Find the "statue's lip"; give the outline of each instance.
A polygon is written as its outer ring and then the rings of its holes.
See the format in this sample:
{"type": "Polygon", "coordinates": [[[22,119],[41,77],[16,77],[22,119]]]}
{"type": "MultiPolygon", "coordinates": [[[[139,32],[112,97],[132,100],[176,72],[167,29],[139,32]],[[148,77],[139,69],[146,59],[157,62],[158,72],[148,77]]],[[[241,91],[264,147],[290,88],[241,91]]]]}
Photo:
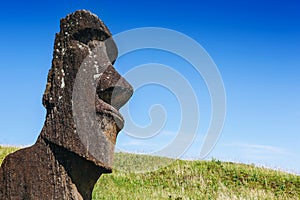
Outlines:
{"type": "Polygon", "coordinates": [[[111,116],[112,116],[112,117],[116,123],[118,128],[119,129],[121,130],[124,126],[124,119],[120,112],[115,109],[115,108],[111,106],[112,109],[110,110],[103,110],[103,113],[107,114],[111,116]]]}
{"type": "Polygon", "coordinates": [[[99,114],[105,114],[111,116],[114,120],[115,121],[118,128],[119,129],[121,130],[124,126],[124,119],[120,112],[116,109],[116,108],[100,99],[98,100],[100,101],[96,101],[96,113],[99,114]]]}

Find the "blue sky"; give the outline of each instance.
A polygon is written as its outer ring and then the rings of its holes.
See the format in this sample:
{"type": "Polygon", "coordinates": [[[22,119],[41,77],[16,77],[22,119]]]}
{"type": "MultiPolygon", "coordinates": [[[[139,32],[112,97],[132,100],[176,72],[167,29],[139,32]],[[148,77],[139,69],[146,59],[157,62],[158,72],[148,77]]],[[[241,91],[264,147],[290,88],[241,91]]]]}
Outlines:
{"type": "MultiPolygon", "coordinates": [[[[195,40],[205,48],[216,64],[222,76],[226,91],[227,101],[227,116],[222,134],[215,148],[210,154],[208,158],[214,157],[219,159],[258,164],[300,172],[300,78],[300,3],[291,0],[283,1],[186,1],[182,2],[166,1],[128,1],[124,2],[96,1],[53,1],[49,2],[33,1],[11,1],[1,3],[0,23],[2,28],[0,34],[1,41],[0,88],[1,93],[0,104],[0,144],[21,145],[29,145],[34,143],[43,125],[45,114],[41,101],[45,86],[47,74],[51,64],[54,36],[59,30],[59,19],[78,9],[90,10],[99,16],[106,24],[113,34],[139,27],[164,27],[184,33],[195,40]]],[[[146,50],[121,57],[116,63],[116,68],[123,74],[137,65],[150,62],[157,62],[167,64],[182,73],[191,83],[198,94],[200,108],[202,117],[197,138],[184,157],[196,159],[199,153],[202,139],[208,125],[210,114],[209,95],[201,78],[196,76],[185,61],[164,52],[146,50]]],[[[142,88],[136,92],[129,104],[132,109],[133,119],[140,125],[149,124],[148,109],[153,104],[162,104],[170,114],[164,131],[164,140],[144,141],[143,142],[131,140],[121,133],[118,142],[118,148],[139,151],[142,145],[145,151],[157,148],[159,142],[166,142],[177,128],[180,114],[175,97],[161,88],[155,86],[142,88]]]]}

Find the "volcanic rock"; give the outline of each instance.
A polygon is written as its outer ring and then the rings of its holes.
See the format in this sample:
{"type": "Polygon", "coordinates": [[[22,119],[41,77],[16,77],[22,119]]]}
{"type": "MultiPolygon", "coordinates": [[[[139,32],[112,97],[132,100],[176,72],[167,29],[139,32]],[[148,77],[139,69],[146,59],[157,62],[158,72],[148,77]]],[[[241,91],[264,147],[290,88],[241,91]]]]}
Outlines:
{"type": "Polygon", "coordinates": [[[131,97],[133,90],[129,83],[117,73],[112,65],[117,57],[117,48],[107,27],[97,16],[88,11],[82,10],[70,14],[60,21],[60,32],[56,34],[53,55],[52,66],[48,74],[48,79],[43,98],[43,104],[47,111],[46,118],[43,128],[36,142],[33,146],[20,150],[7,156],[1,166],[0,171],[0,200],[43,200],[58,199],[87,200],[92,198],[92,191],[95,184],[102,173],[110,173],[112,169],[113,153],[117,135],[123,126],[124,120],[118,111],[131,97]]]}

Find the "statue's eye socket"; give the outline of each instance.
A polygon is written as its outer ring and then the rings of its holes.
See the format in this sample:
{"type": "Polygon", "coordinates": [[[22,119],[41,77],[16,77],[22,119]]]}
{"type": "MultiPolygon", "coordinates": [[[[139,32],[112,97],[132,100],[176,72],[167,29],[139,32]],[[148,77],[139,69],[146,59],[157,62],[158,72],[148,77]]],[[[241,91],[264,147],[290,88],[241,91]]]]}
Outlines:
{"type": "Polygon", "coordinates": [[[105,43],[107,54],[111,63],[113,64],[117,58],[118,52],[117,47],[115,43],[111,37],[106,33],[105,32],[98,29],[85,28],[85,29],[80,30],[73,34],[71,37],[73,40],[76,40],[87,45],[91,41],[97,40],[100,41],[105,41],[105,43]]]}
{"type": "Polygon", "coordinates": [[[118,54],[118,50],[116,45],[113,39],[112,38],[108,38],[110,39],[105,40],[106,51],[109,59],[112,64],[114,64],[114,63],[117,58],[118,54]]]}
{"type": "Polygon", "coordinates": [[[89,44],[87,43],[94,40],[102,41],[107,40],[105,39],[109,38],[109,34],[108,36],[104,31],[98,30],[100,29],[84,28],[86,29],[79,30],[75,33],[73,34],[71,38],[85,44],[89,44]]]}

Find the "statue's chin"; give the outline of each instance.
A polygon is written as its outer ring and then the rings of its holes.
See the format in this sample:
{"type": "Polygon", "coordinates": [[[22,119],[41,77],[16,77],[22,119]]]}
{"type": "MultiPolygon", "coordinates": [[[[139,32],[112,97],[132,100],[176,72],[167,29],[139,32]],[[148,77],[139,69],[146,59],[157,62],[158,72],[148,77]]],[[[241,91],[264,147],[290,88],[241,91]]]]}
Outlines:
{"type": "MultiPolygon", "coordinates": [[[[118,117],[113,115],[109,113],[105,113],[105,112],[102,114],[97,114],[97,120],[100,127],[101,131],[106,137],[111,144],[109,145],[115,145],[118,132],[120,131],[120,129],[117,123],[119,122],[116,122],[120,119],[118,117]]],[[[123,122],[121,121],[118,123],[122,123],[123,126],[123,122]]]]}

